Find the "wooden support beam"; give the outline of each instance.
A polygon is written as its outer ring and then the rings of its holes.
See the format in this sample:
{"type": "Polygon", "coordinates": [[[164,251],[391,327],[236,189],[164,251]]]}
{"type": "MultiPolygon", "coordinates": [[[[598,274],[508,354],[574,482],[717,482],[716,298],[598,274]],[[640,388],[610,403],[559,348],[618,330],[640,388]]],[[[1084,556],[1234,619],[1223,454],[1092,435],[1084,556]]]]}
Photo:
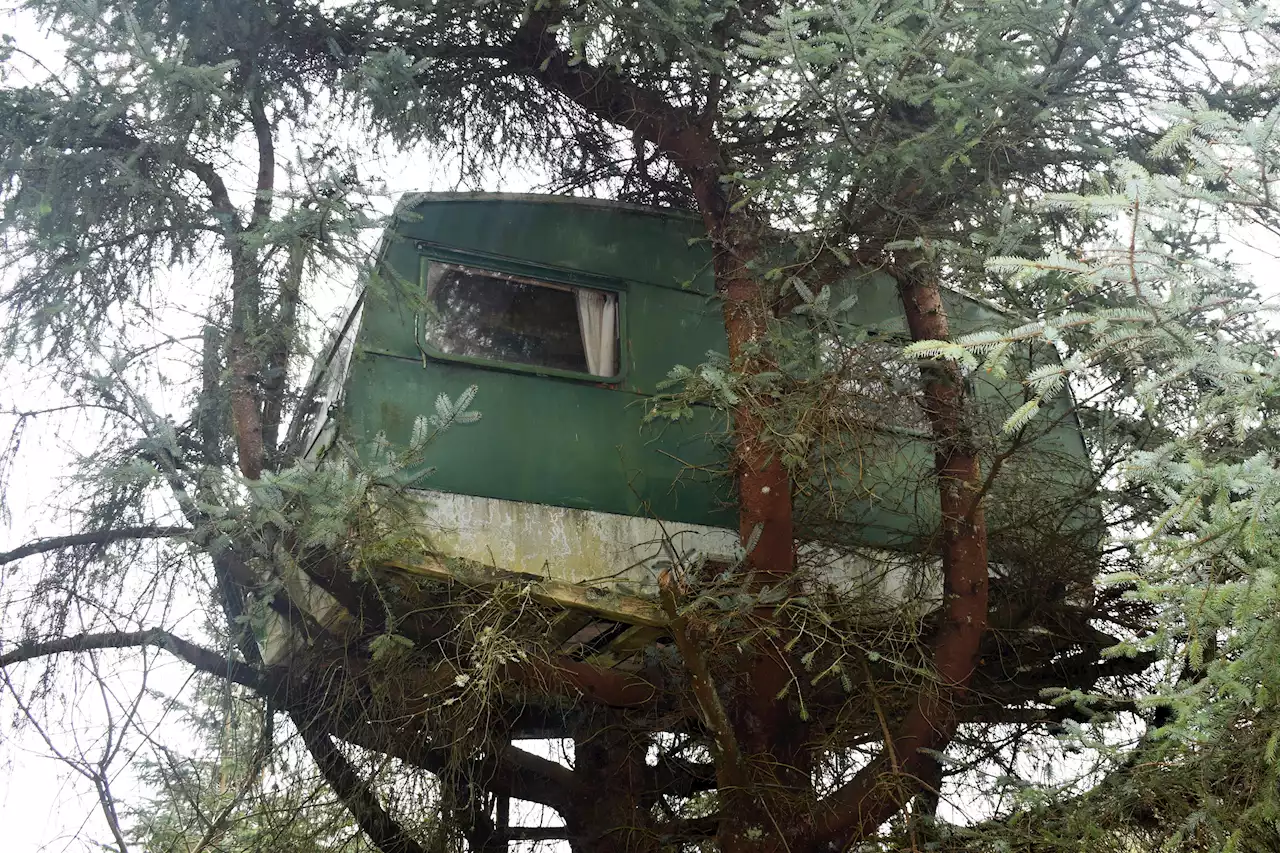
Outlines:
{"type": "Polygon", "coordinates": [[[656,602],[595,587],[524,573],[508,572],[455,559],[446,560],[428,557],[412,563],[394,562],[386,564],[387,568],[446,583],[456,583],[466,587],[481,590],[492,589],[503,583],[515,583],[523,586],[534,600],[542,604],[590,613],[602,618],[630,625],[665,627],[668,619],[656,602]]]}
{"type": "Polygon", "coordinates": [[[662,637],[669,634],[668,628],[639,625],[632,625],[616,637],[597,653],[586,656],[585,660],[594,666],[611,668],[616,667],[662,637]]]}
{"type": "Polygon", "coordinates": [[[629,628],[609,644],[608,651],[617,654],[638,652],[665,636],[670,636],[669,630],[666,626],[658,627],[636,625],[629,628]]]}
{"type": "Polygon", "coordinates": [[[559,651],[568,651],[563,647],[593,621],[594,616],[574,610],[564,610],[549,627],[547,634],[549,648],[559,651]]]}

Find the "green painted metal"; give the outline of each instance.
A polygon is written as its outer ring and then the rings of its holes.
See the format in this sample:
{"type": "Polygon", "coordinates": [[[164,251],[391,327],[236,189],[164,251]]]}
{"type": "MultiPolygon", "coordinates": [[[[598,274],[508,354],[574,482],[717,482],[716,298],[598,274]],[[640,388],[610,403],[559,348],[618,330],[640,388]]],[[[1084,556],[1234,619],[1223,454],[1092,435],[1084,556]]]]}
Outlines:
{"type": "MultiPolygon", "coordinates": [[[[708,351],[726,352],[726,338],[711,276],[711,255],[700,222],[692,216],[607,202],[546,196],[450,194],[415,196],[404,202],[381,251],[382,278],[366,295],[338,417],[341,429],[360,446],[382,432],[393,442],[407,442],[415,417],[431,414],[438,393],[454,398],[471,384],[480,389],[473,407],[484,413],[481,422],[447,431],[432,450],[433,473],[421,485],[440,491],[736,528],[725,450],[726,419],[711,409],[700,409],[691,422],[643,424],[648,403],[674,364],[701,364],[708,351]],[[445,262],[564,284],[596,287],[620,293],[621,375],[609,382],[563,372],[440,355],[422,342],[419,327],[426,272],[431,264],[445,262]]],[[[860,542],[905,547],[936,526],[936,489],[923,487],[933,462],[930,444],[909,432],[890,430],[864,440],[868,464],[855,471],[831,471],[810,489],[814,508],[833,490],[850,497],[840,514],[860,542]]],[[[1085,447],[1066,401],[1058,402],[1058,425],[1041,438],[1016,475],[1041,492],[1045,481],[1068,486],[1087,468],[1085,447]]],[[[892,337],[903,329],[892,280],[863,270],[840,283],[835,301],[856,291],[858,323],[892,337]]],[[[948,307],[960,329],[1008,324],[1008,318],[977,300],[950,293],[948,307]]],[[[975,377],[981,398],[1007,414],[1022,391],[1016,383],[975,377]]]]}

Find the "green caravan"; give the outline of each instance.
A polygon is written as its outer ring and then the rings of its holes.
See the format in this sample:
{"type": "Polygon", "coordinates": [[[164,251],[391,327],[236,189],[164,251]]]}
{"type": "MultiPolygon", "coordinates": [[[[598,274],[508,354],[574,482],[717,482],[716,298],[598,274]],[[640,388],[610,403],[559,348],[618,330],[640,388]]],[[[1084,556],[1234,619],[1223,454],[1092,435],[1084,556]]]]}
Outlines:
{"type": "MultiPolygon", "coordinates": [[[[378,282],[361,293],[317,369],[318,408],[304,439],[308,457],[319,461],[338,436],[359,449],[383,436],[394,445],[408,443],[416,420],[432,413],[439,394],[455,399],[473,385],[481,421],[445,431],[430,448],[431,473],[414,484],[429,503],[430,540],[439,553],[502,569],[579,582],[619,584],[641,594],[652,592],[657,572],[674,557],[734,560],[741,555],[728,453],[726,414],[709,406],[691,405],[678,420],[648,417],[675,365],[696,367],[727,348],[720,305],[714,293],[710,247],[699,219],[686,213],[591,199],[505,194],[428,194],[405,197],[380,249],[378,282]]],[[[811,464],[812,480],[796,486],[805,560],[833,576],[863,576],[898,559],[927,560],[939,522],[929,433],[912,398],[915,367],[903,364],[898,404],[866,428],[808,445],[842,445],[842,453],[811,464]]],[[[1088,471],[1087,453],[1069,400],[1065,395],[1038,422],[1025,452],[1001,474],[1003,492],[991,495],[989,517],[997,560],[1017,561],[1029,527],[1076,529],[1091,510],[1061,496],[1077,490],[1088,471]]],[[[905,326],[892,279],[874,270],[852,268],[832,289],[831,304],[847,305],[845,327],[857,330],[858,350],[891,363],[900,356],[905,326]]],[[[1003,442],[998,423],[1023,401],[1020,383],[983,374],[968,377],[991,416],[990,441],[1003,442]]],[[[953,328],[1008,327],[1011,319],[984,301],[948,292],[953,328]]],[[[856,371],[846,380],[854,397],[865,383],[856,371]]]]}

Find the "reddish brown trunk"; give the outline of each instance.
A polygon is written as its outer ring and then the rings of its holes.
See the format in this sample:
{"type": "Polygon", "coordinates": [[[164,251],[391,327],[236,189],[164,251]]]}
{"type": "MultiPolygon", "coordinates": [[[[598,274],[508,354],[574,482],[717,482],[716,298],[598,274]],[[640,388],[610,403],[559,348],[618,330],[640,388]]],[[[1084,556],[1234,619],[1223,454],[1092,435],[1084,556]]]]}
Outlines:
{"type": "MultiPolygon", "coordinates": [[[[790,479],[776,452],[767,445],[764,422],[752,401],[746,400],[734,411],[740,534],[744,543],[755,542],[747,561],[751,568],[765,577],[762,582],[780,582],[794,570],[794,539],[790,479]]],[[[710,217],[712,238],[716,246],[715,263],[716,288],[723,300],[723,312],[730,356],[735,369],[748,374],[761,371],[766,365],[751,351],[766,335],[769,308],[761,283],[750,271],[748,264],[758,249],[754,236],[730,214],[717,218],[710,217]]]]}
{"type": "MultiPolygon", "coordinates": [[[[795,825],[794,816],[810,791],[808,728],[785,698],[793,675],[780,639],[760,634],[744,660],[743,677],[726,703],[741,755],[725,757],[743,764],[747,772],[746,788],[722,788],[718,845],[722,853],[759,853],[788,850],[785,827],[795,825]]],[[[753,588],[788,583],[795,567],[795,539],[790,476],[769,444],[759,401],[746,399],[733,411],[740,533],[743,543],[752,545],[745,564],[754,575],[753,588]]],[[[766,337],[771,308],[766,286],[748,265],[759,255],[758,225],[727,210],[717,188],[695,179],[695,187],[715,249],[716,290],[721,297],[729,354],[735,370],[750,375],[770,368],[766,355],[757,350],[766,337]]],[[[767,607],[755,614],[761,623],[775,619],[767,607]]]]}
{"type": "MultiPolygon", "coordinates": [[[[980,500],[981,474],[978,452],[968,423],[963,378],[957,366],[947,361],[925,367],[924,406],[936,445],[935,468],[941,505],[945,617],[934,643],[933,664],[937,680],[923,686],[915,704],[880,757],[824,802],[815,817],[815,840],[842,847],[870,835],[921,790],[922,779],[936,778],[937,760],[920,750],[942,751],[954,735],[957,724],[956,706],[964,695],[977,662],[979,646],[987,625],[988,597],[988,569],[986,527],[980,500]]],[[[947,339],[950,331],[937,280],[912,275],[900,282],[899,291],[912,340],[947,339]]]]}
{"type": "Polygon", "coordinates": [[[789,699],[795,695],[791,672],[780,648],[755,648],[755,658],[749,661],[741,696],[729,706],[750,774],[750,789],[745,791],[721,790],[721,821],[717,840],[720,853],[798,853],[797,830],[804,825],[813,804],[808,729],[789,699]],[[789,698],[778,698],[785,692],[789,698]]]}
{"type": "MultiPolygon", "coordinates": [[[[720,180],[725,165],[711,126],[670,105],[660,94],[646,91],[562,52],[554,26],[556,15],[547,11],[531,14],[510,47],[545,85],[567,96],[586,111],[625,128],[663,151],[689,178],[714,245],[716,289],[722,300],[730,356],[737,371],[749,374],[763,371],[768,364],[753,352],[753,345],[763,341],[770,312],[763,284],[747,267],[757,254],[760,228],[728,205],[720,180]]],[[[721,851],[769,849],[770,843],[746,843],[734,830],[753,828],[782,843],[776,828],[760,826],[762,797],[772,796],[782,778],[807,790],[806,728],[778,696],[789,681],[791,671],[780,648],[757,648],[747,665],[746,684],[734,684],[732,696],[725,697],[741,753],[720,756],[740,768],[745,760],[761,783],[722,792],[724,820],[721,825],[721,851]]],[[[736,444],[734,455],[739,495],[739,525],[742,541],[752,545],[745,565],[754,575],[755,588],[788,582],[795,566],[791,486],[788,473],[765,439],[765,425],[756,401],[745,400],[733,413],[736,444]]],[[[704,712],[718,704],[706,691],[717,690],[709,678],[699,680],[704,712]]],[[[697,640],[688,637],[689,653],[699,660],[702,652],[689,645],[697,640]]],[[[773,615],[761,610],[757,617],[770,621],[773,615]]]]}
{"type": "Polygon", "coordinates": [[[264,463],[264,453],[261,415],[257,398],[252,383],[254,359],[247,351],[242,334],[235,333],[230,351],[231,373],[231,385],[230,394],[233,432],[237,445],[239,469],[246,478],[256,480],[261,476],[264,463]]]}

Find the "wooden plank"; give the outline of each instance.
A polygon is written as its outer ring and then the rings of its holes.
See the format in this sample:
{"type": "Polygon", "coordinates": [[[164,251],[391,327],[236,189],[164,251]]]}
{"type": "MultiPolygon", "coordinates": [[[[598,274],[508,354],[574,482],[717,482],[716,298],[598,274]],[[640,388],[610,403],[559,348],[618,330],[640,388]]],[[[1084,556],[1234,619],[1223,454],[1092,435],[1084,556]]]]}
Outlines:
{"type": "Polygon", "coordinates": [[[502,571],[457,560],[446,561],[434,558],[424,558],[413,563],[391,562],[386,567],[444,582],[457,583],[475,589],[491,589],[503,583],[515,583],[523,585],[533,599],[543,604],[582,611],[625,624],[665,627],[668,620],[656,601],[620,594],[595,587],[527,574],[502,571]]]}
{"type": "Polygon", "coordinates": [[[572,656],[582,659],[586,659],[603,654],[613,641],[628,630],[630,626],[616,621],[595,623],[599,630],[592,635],[584,639],[580,647],[572,652],[572,656]]]}
{"type": "Polygon", "coordinates": [[[584,659],[590,664],[601,667],[614,668],[625,662],[661,637],[668,633],[666,628],[637,625],[632,625],[612,640],[596,654],[589,655],[584,659]]]}
{"type": "Polygon", "coordinates": [[[612,642],[607,648],[608,652],[618,653],[640,651],[668,633],[666,627],[659,628],[635,625],[629,628],[612,642]]]}
{"type": "Polygon", "coordinates": [[[547,647],[554,650],[559,650],[592,621],[592,616],[576,610],[564,610],[547,629],[547,647]]]}
{"type": "Polygon", "coordinates": [[[602,648],[602,641],[607,641],[626,628],[626,624],[611,620],[593,619],[567,641],[564,647],[565,652],[572,657],[580,659],[602,648]]]}

